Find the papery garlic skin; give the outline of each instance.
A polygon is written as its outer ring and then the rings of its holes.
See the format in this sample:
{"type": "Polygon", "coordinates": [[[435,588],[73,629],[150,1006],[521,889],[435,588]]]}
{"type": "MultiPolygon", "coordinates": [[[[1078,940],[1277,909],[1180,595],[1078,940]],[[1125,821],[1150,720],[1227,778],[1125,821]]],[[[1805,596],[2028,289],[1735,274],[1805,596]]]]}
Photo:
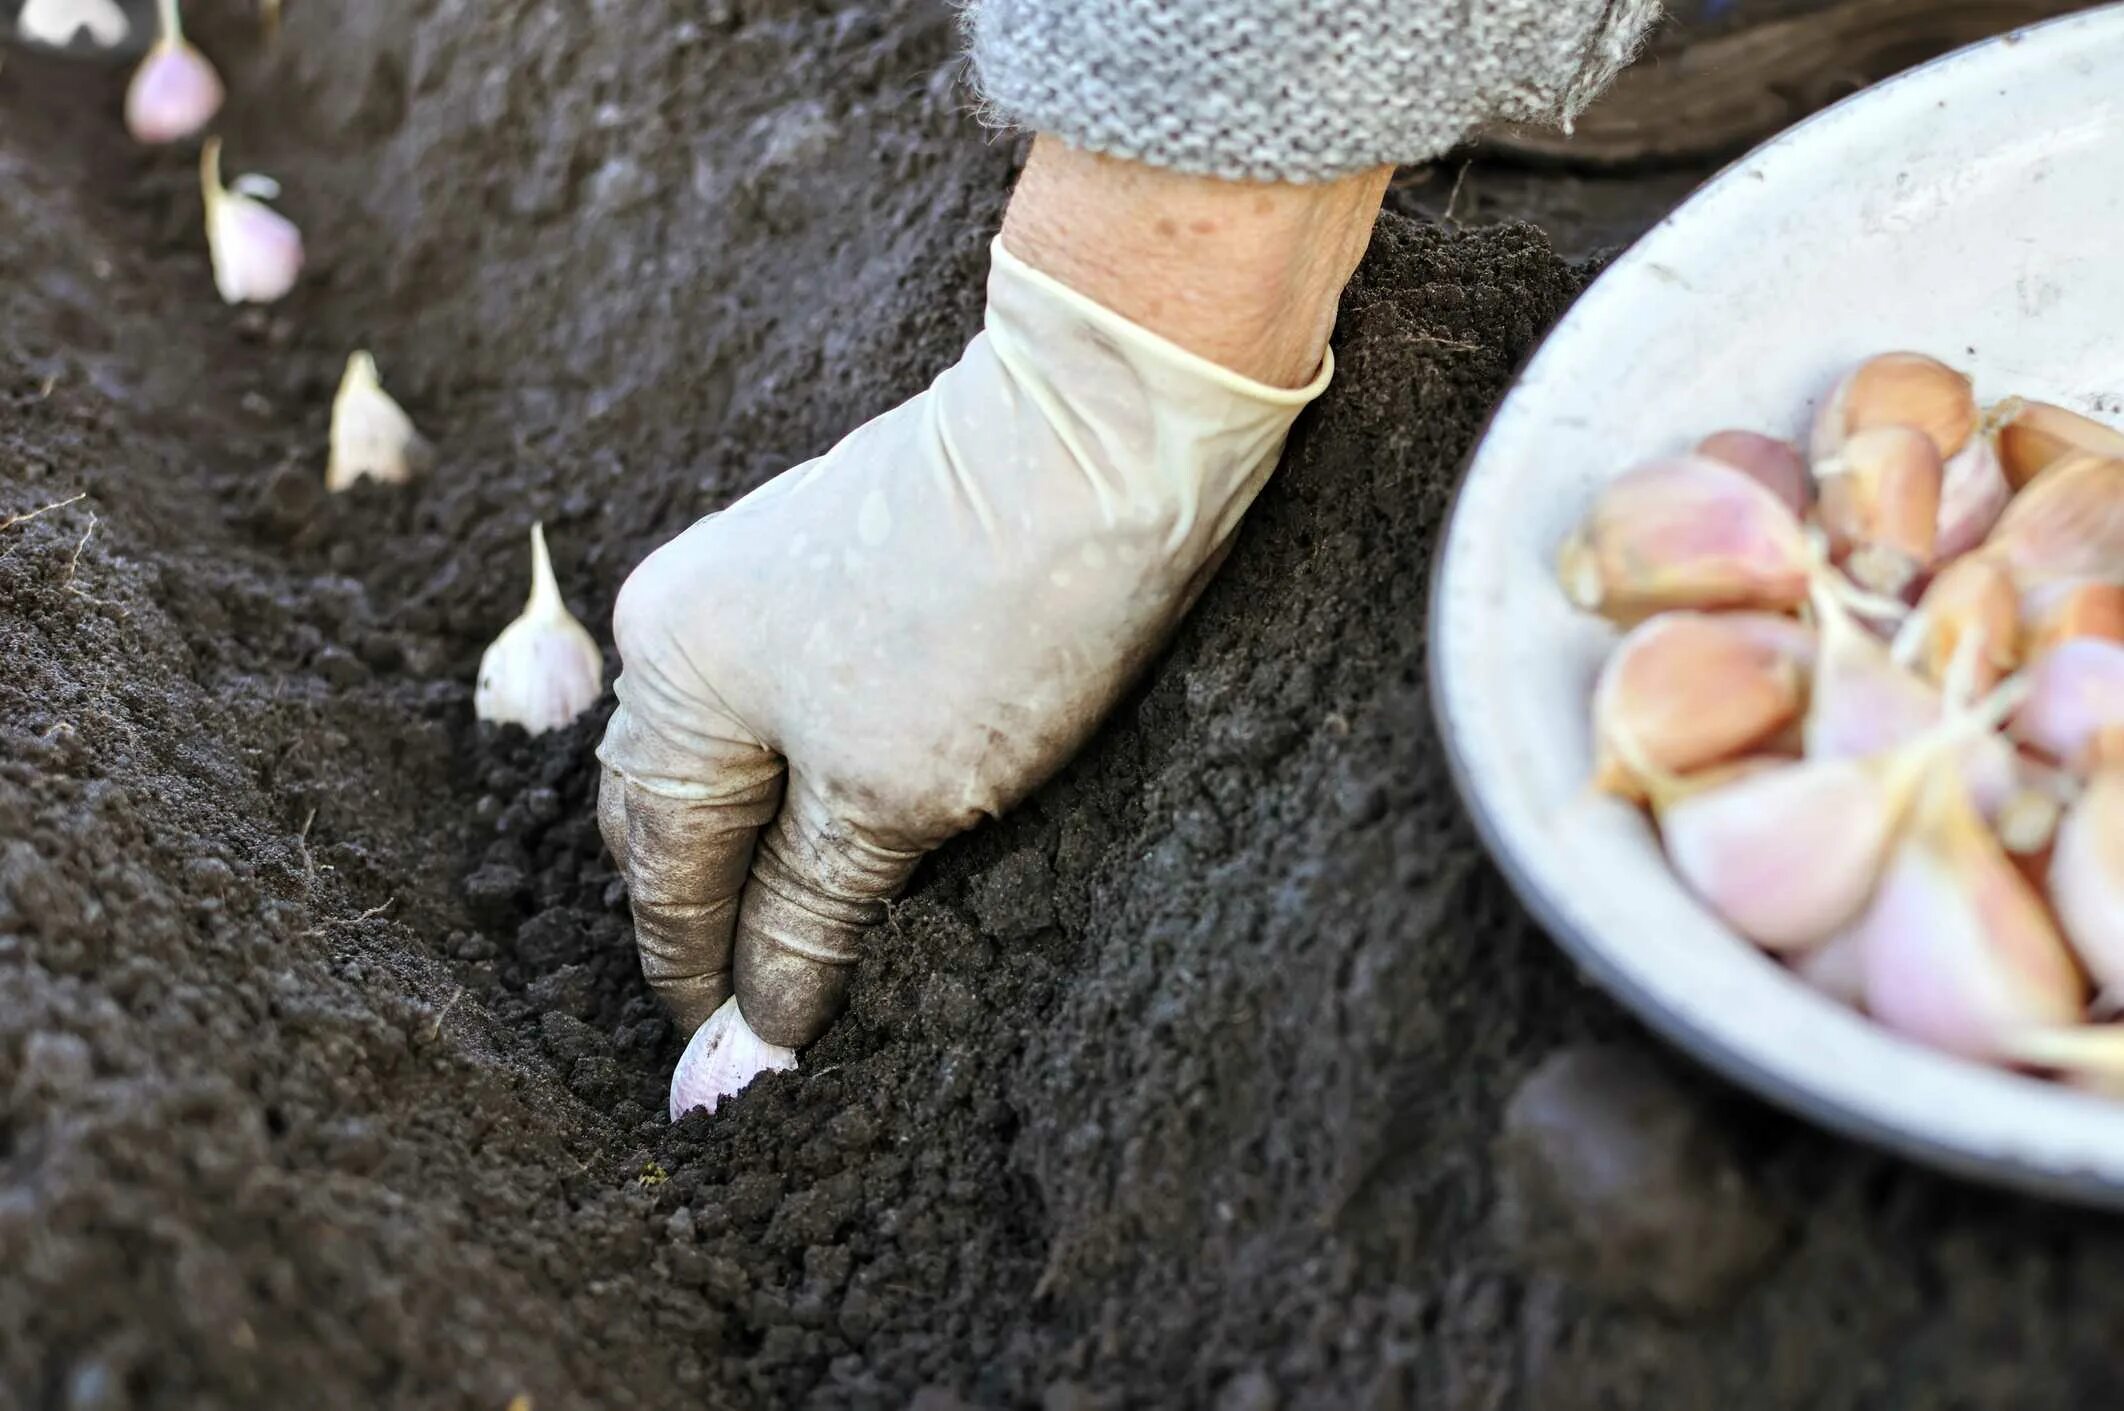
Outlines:
{"type": "Polygon", "coordinates": [[[1741,754],[1784,729],[1800,712],[1814,649],[1813,632],[1795,620],[1765,614],[1672,612],[1650,618],[1629,632],[1606,662],[1594,694],[1594,726],[1599,754],[1595,785],[1624,797],[1641,798],[1651,775],[1679,775],[1741,754]]]}
{"type": "Polygon", "coordinates": [[[1804,601],[1815,560],[1799,521],[1776,495],[1739,469],[1702,456],[1688,455],[1646,463],[1604,485],[1591,512],[1558,552],[1559,579],[1574,603],[1620,622],[1633,622],[1664,610],[1728,608],[1789,609],[1804,601]]]}
{"type": "Polygon", "coordinates": [[[1861,760],[1804,761],[1754,773],[1724,787],[1691,795],[1658,813],[1662,839],[1678,876],[1726,923],[1755,943],[1774,952],[1800,951],[1822,943],[1855,919],[1871,894],[1892,838],[1900,804],[1882,770],[1861,760]]]}
{"type": "Polygon", "coordinates": [[[80,30],[86,27],[94,44],[112,49],[122,43],[131,32],[130,21],[116,0],[26,0],[16,18],[17,32],[26,39],[56,48],[68,46],[80,30]]]}
{"type": "Polygon", "coordinates": [[[562,599],[551,567],[541,523],[532,527],[533,579],[530,596],[522,613],[487,647],[480,664],[474,700],[476,717],[484,721],[519,724],[534,735],[562,727],[593,705],[602,693],[603,657],[594,639],[568,611],[562,599]]]}
{"type": "Polygon", "coordinates": [[[2012,500],[1982,546],[1981,553],[2004,566],[2024,592],[2046,583],[2068,580],[2124,582],[2124,461],[2073,452],[2050,464],[2012,500]]]}
{"type": "Polygon", "coordinates": [[[1695,446],[1694,454],[1725,463],[1745,473],[1772,491],[1796,516],[1805,514],[1814,498],[1814,482],[1805,459],[1791,443],[1760,433],[1742,430],[1725,430],[1706,437],[1695,446]]]}
{"type": "Polygon", "coordinates": [[[1820,520],[1839,550],[1848,550],[1847,571],[1860,586],[1885,594],[1900,594],[1933,560],[1936,535],[1941,518],[1944,471],[1934,443],[1923,431],[1907,426],[1878,426],[1854,433],[1845,440],[1838,455],[1816,465],[1820,520]]]}
{"type": "Polygon", "coordinates": [[[2124,765],[2101,770],[2059,824],[2049,874],[2051,899],[2069,942],[2100,987],[2113,991],[2124,989],[2124,765]]]}
{"type": "Polygon", "coordinates": [[[425,460],[427,445],[399,404],[381,386],[373,357],[363,349],[350,355],[332,406],[326,489],[341,492],[364,477],[387,483],[403,483],[412,477],[417,462],[425,460]]]}
{"type": "Polygon", "coordinates": [[[1839,382],[1817,415],[1810,450],[1816,466],[1838,458],[1850,436],[1879,426],[1904,426],[1927,433],[1944,463],[1960,453],[1979,429],[1980,416],[1969,378],[1935,359],[1918,353],[1892,352],[1873,357],[1858,365],[1839,382]]]}
{"type": "Polygon", "coordinates": [[[1999,521],[2015,492],[2001,468],[1989,436],[1979,435],[1945,463],[1933,555],[1940,561],[1951,560],[1979,546],[1999,521]]]}
{"type": "Polygon", "coordinates": [[[2055,405],[2022,399],[2013,399],[1993,410],[1992,417],[1998,424],[1996,443],[2002,470],[2013,489],[2023,488],[2051,464],[2074,451],[2112,458],[2124,457],[2124,432],[2055,405]]]}
{"type": "Polygon", "coordinates": [[[674,1122],[698,1107],[712,1114],[724,1098],[737,1094],[764,1072],[793,1070],[799,1065],[796,1051],[760,1039],[745,1020],[734,994],[694,1033],[676,1067],[670,1087],[669,1114],[674,1122]]]}
{"type": "Polygon", "coordinates": [[[233,189],[222,186],[220,175],[220,139],[210,137],[203,147],[199,166],[209,252],[217,291],[227,304],[274,302],[287,294],[295,285],[305,261],[301,234],[291,221],[266,205],[252,193],[268,191],[273,184],[264,178],[240,177],[233,189]]]}
{"type": "Polygon", "coordinates": [[[2027,672],[2029,694],[2010,724],[2012,736],[2069,769],[2090,764],[2105,733],[2124,729],[2124,645],[2100,638],[2085,637],[2066,640],[2042,656],[2027,672]]]}
{"type": "Polygon", "coordinates": [[[1928,1045],[1972,1059],[2003,1061],[2012,1035],[2026,1029],[2071,1024],[2083,1013],[2086,987],[2042,901],[1996,842],[1953,771],[1937,771],[1928,779],[1908,832],[1891,857],[1860,924],[1866,1009],[1884,1024],[1928,1045]]]}
{"type": "Polygon", "coordinates": [[[213,64],[183,37],[176,0],[158,0],[160,36],[134,72],[125,99],[125,119],[130,134],[141,143],[160,144],[186,139],[202,132],[221,107],[226,93],[213,64]]]}

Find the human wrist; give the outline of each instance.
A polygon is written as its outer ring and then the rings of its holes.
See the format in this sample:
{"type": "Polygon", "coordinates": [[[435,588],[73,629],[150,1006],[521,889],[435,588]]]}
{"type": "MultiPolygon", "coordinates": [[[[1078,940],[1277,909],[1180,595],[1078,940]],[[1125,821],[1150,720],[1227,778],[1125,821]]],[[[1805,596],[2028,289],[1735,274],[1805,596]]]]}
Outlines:
{"type": "Polygon", "coordinates": [[[1241,183],[1187,175],[1073,149],[1052,136],[1037,139],[1006,216],[1001,239],[1011,254],[1109,310],[1216,364],[1273,386],[1300,387],[1312,380],[1320,366],[1340,294],[1366,246],[1390,169],[1382,168],[1318,184],[1241,183]]]}

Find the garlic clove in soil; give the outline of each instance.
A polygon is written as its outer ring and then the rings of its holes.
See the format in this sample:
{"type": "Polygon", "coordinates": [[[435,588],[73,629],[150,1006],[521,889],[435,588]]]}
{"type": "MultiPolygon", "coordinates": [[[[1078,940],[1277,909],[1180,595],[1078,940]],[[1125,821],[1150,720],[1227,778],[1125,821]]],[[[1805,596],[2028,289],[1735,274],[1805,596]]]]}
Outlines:
{"type": "Polygon", "coordinates": [[[1814,499],[1813,480],[1804,457],[1790,442],[1746,430],[1725,430],[1706,437],[1694,448],[1694,453],[1737,468],[1772,491],[1796,515],[1804,515],[1814,499]]]}
{"type": "Polygon", "coordinates": [[[1894,655],[1898,661],[1916,662],[1933,682],[1942,683],[1965,640],[1977,639],[1971,686],[1978,691],[1987,691],[2017,665],[2021,603],[2012,579],[1999,565],[1980,557],[1965,557],[1945,566],[1929,584],[1914,613],[1897,636],[1894,655]]]}
{"type": "Polygon", "coordinates": [[[213,64],[183,37],[176,0],[160,0],[158,7],[160,35],[132,76],[125,99],[125,122],[133,138],[145,144],[161,144],[183,140],[201,132],[219,111],[226,93],[213,64]]]}
{"type": "Polygon", "coordinates": [[[2124,764],[2100,770],[2059,824],[2048,876],[2052,905],[2070,943],[2099,986],[2113,992],[2124,989],[2124,764]]]}
{"type": "Polygon", "coordinates": [[[1776,494],[1734,467],[1702,456],[1687,455],[1643,464],[1606,484],[1588,515],[1559,551],[1558,575],[1570,599],[1578,605],[1625,624],[1674,608],[1792,608],[1804,601],[1815,560],[1799,521],[1776,494]]]}
{"type": "Polygon", "coordinates": [[[533,565],[531,591],[523,612],[487,648],[480,663],[474,701],[477,718],[485,721],[520,724],[534,736],[566,725],[595,703],[602,691],[602,655],[594,639],[567,610],[553,574],[541,524],[534,524],[531,533],[533,565]]]}
{"type": "Polygon", "coordinates": [[[63,48],[71,44],[78,33],[85,28],[94,44],[104,48],[114,48],[123,42],[131,31],[131,24],[117,0],[26,0],[16,18],[17,33],[30,41],[56,48],[63,48]]]}
{"type": "Polygon", "coordinates": [[[1997,423],[1997,449],[2003,472],[2012,488],[2018,491],[2054,462],[2073,452],[2087,452],[2101,457],[2124,458],[2124,432],[2055,405],[2023,399],[2012,399],[1991,410],[1990,419],[1997,423]]]}
{"type": "Polygon", "coordinates": [[[1866,1009],[1884,1024],[1931,1046],[1974,1059],[2006,1060],[2012,1036],[2025,1030],[2071,1024],[2082,1015],[2086,994],[2082,976],[2043,902],[1993,837],[1954,770],[1932,770],[1920,791],[1907,834],[1894,851],[1860,925],[1866,1009]]]}
{"type": "Polygon", "coordinates": [[[1920,353],[1890,352],[1863,361],[1840,381],[1817,415],[1810,450],[1817,467],[1842,455],[1848,437],[1882,426],[1909,426],[1930,436],[1943,463],[1957,456],[1977,433],[1980,416],[1969,379],[1949,366],[1920,353]]]}
{"type": "Polygon", "coordinates": [[[759,1039],[742,1015],[735,995],[726,1000],[693,1035],[673,1072],[668,1111],[673,1122],[699,1107],[712,1114],[724,1099],[741,1091],[763,1072],[794,1070],[798,1065],[796,1051],[759,1039]]]}
{"type": "Polygon", "coordinates": [[[1847,437],[1837,455],[1816,465],[1820,521],[1840,550],[1848,548],[1847,571],[1862,587],[1885,594],[1900,595],[1932,560],[1936,533],[1941,517],[1943,463],[1929,436],[1913,427],[1891,425],[1870,428],[1847,437]]]}
{"type": "Polygon", "coordinates": [[[2072,453],[2049,465],[2010,502],[1980,551],[2006,568],[2024,590],[2061,579],[2124,582],[2124,460],[2072,453]]]}
{"type": "Polygon", "coordinates": [[[2065,641],[2086,636],[2124,643],[2124,583],[2065,580],[2040,585],[2026,594],[2021,606],[2024,619],[2022,652],[2032,660],[2065,641]]]}
{"type": "Polygon", "coordinates": [[[1650,618],[1627,634],[1605,664],[1594,694],[1595,739],[1599,753],[1595,786],[1627,798],[1642,799],[1647,776],[1685,774],[1743,753],[1769,739],[1797,718],[1805,695],[1807,666],[1813,656],[1813,633],[1798,621],[1766,614],[1672,612],[1650,618]]]}
{"type": "Polygon", "coordinates": [[[1979,435],[1945,463],[1934,554],[1942,562],[1959,556],[1978,546],[1996,525],[2014,494],[2002,470],[1989,435],[1979,435]]]}
{"type": "Polygon", "coordinates": [[[399,404],[381,386],[373,357],[363,349],[350,354],[332,408],[326,489],[341,492],[365,477],[386,483],[404,483],[428,460],[429,448],[399,404]]]}
{"type": "Polygon", "coordinates": [[[2104,738],[2124,729],[2124,645],[2092,637],[2067,640],[2042,656],[2027,672],[2028,697],[2010,723],[2013,737],[2063,766],[2074,769],[2089,767],[2098,754],[2108,753],[2104,738]]]}
{"type": "Polygon", "coordinates": [[[201,152],[200,173],[208,244],[216,288],[226,303],[272,303],[291,290],[303,267],[304,252],[301,234],[291,221],[262,202],[278,195],[277,185],[267,178],[247,174],[225,189],[220,179],[220,139],[208,138],[201,152]]]}

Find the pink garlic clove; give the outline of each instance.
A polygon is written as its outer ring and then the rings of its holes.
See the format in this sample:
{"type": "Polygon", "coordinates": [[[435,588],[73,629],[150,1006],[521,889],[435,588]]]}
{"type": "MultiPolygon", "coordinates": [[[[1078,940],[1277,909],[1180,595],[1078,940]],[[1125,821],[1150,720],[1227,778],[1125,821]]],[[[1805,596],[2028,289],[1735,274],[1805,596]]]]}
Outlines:
{"type": "Polygon", "coordinates": [[[133,74],[125,99],[125,124],[135,140],[147,144],[164,144],[188,139],[203,131],[219,110],[226,94],[215,67],[196,48],[182,41],[156,43],[133,74]]]}
{"type": "Polygon", "coordinates": [[[1934,770],[1923,787],[1909,829],[1891,857],[1859,926],[1867,1010],[1884,1024],[1930,1046],[1975,1059],[2004,1060],[2013,1035],[2032,1028],[2071,1024],[2082,1014],[2086,996],[2083,979],[2042,901],[1996,842],[1954,771],[1934,770]]]}
{"type": "Polygon", "coordinates": [[[1873,357],[1858,365],[1837,384],[1816,418],[1810,453],[1817,464],[1838,458],[1851,435],[1882,426],[1910,426],[1930,436],[1943,462],[1955,457],[1978,431],[1979,413],[1968,377],[1935,359],[1911,352],[1892,352],[1873,357]]]}
{"type": "Polygon", "coordinates": [[[266,178],[243,176],[229,189],[220,180],[220,139],[211,137],[202,148],[200,168],[210,259],[217,290],[226,303],[270,303],[290,292],[304,264],[302,235],[292,222],[258,200],[258,195],[276,188],[266,178]]]}
{"type": "Polygon", "coordinates": [[[1558,553],[1559,578],[1572,602],[1626,624],[1665,610],[1749,608],[1788,610],[1804,601],[1815,560],[1799,521],[1779,498],[1743,472],[1702,456],[1687,455],[1643,464],[1605,485],[1590,513],[1558,553]]]}
{"type": "Polygon", "coordinates": [[[1818,463],[1819,519],[1839,552],[1848,552],[1847,571],[1863,587],[1882,594],[1901,595],[1933,560],[1936,530],[1940,521],[1944,473],[1938,451],[1923,430],[1890,424],[1857,432],[1846,438],[1837,457],[1818,463]]]}
{"type": "Polygon", "coordinates": [[[1788,953],[1819,945],[1853,920],[1868,900],[1891,840],[1900,806],[1893,787],[1880,768],[1863,760],[1802,761],[1750,773],[1723,787],[1690,794],[1658,811],[1662,840],[1677,874],[1727,925],[1765,949],[1788,953]]]}
{"type": "Polygon", "coordinates": [[[1938,561],[1950,560],[1979,546],[2000,520],[2014,493],[2001,467],[1990,436],[1978,435],[1945,464],[1934,553],[1938,561]]]}
{"type": "Polygon", "coordinates": [[[759,1039],[743,1016],[733,995],[693,1034],[674,1071],[670,1091],[669,1110],[673,1122],[699,1107],[712,1114],[723,1099],[739,1093],[762,1073],[795,1069],[798,1065],[796,1051],[759,1039]]]}
{"type": "Polygon", "coordinates": [[[1753,431],[1725,430],[1706,437],[1694,448],[1694,454],[1725,463],[1741,471],[1771,490],[1795,515],[1804,515],[1814,499],[1813,480],[1804,457],[1792,443],[1753,431]]]}
{"type": "Polygon", "coordinates": [[[1991,410],[1990,418],[1998,423],[1997,446],[2003,471],[2016,491],[2027,485],[2048,466],[2070,453],[2087,452],[2106,457],[2124,457],[2124,433],[2074,412],[2050,404],[2015,398],[1991,410]]]}
{"type": "Polygon", "coordinates": [[[1941,703],[1938,691],[1893,659],[1888,647],[1868,631],[1837,596],[1818,581],[1814,594],[1820,637],[1816,674],[1804,729],[1805,754],[1811,759],[1863,758],[1901,747],[1930,729],[1940,719],[1941,703]]]}
{"type": "Polygon", "coordinates": [[[2102,769],[2059,824],[2048,878],[2052,903],[2070,943],[2099,986],[2112,991],[2124,989],[2124,766],[2102,769]]]}
{"type": "Polygon", "coordinates": [[[2006,569],[2024,592],[2061,579],[2124,583],[2124,461],[2083,453],[2068,453],[2044,468],[2009,504],[1980,551],[2006,569]]]}
{"type": "Polygon", "coordinates": [[[2066,768],[2087,768],[2101,750],[2104,734],[2124,730],[2124,645],[2103,638],[2081,637],[2062,642],[2039,658],[2027,673],[2029,695],[2011,722],[2011,733],[2017,739],[2066,768]]]}
{"type": "Polygon", "coordinates": [[[1794,973],[1812,988],[1853,1008],[1862,1007],[1864,996],[1863,938],[1855,927],[1846,927],[1816,948],[1790,955],[1787,959],[1794,973]]]}

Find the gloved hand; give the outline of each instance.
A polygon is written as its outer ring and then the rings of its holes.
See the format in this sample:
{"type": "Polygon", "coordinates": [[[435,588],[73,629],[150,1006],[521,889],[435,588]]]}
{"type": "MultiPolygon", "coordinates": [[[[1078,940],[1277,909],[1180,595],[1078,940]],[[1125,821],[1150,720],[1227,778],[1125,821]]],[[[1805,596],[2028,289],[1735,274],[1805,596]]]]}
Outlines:
{"type": "Polygon", "coordinates": [[[626,580],[615,609],[620,701],[601,746],[600,826],[630,889],[644,973],[689,1033],[704,1024],[674,1084],[673,1115],[742,1087],[760,1068],[793,1062],[786,1051],[815,1039],[840,1010],[860,940],[929,849],[1023,798],[1075,752],[1196,599],[1278,456],[1293,419],[1328,383],[1331,356],[1307,386],[1287,390],[1252,381],[1167,342],[1019,261],[998,240],[993,247],[985,329],[928,390],[666,543],[626,580]]]}

